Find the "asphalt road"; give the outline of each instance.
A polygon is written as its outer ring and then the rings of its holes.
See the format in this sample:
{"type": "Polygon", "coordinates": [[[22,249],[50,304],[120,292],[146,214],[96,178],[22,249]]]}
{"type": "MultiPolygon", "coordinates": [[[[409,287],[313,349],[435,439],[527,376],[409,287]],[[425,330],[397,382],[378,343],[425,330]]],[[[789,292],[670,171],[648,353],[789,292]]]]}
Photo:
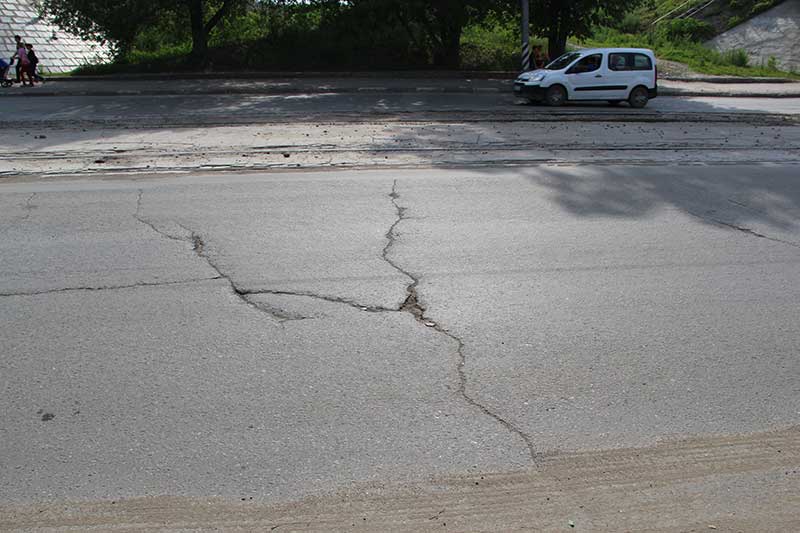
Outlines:
{"type": "Polygon", "coordinates": [[[322,93],[264,96],[232,95],[128,96],[8,97],[2,99],[4,113],[0,114],[0,122],[26,124],[41,121],[71,122],[134,120],[173,122],[212,121],[219,123],[243,123],[267,120],[330,120],[345,117],[355,120],[376,116],[420,117],[445,115],[450,117],[483,119],[487,116],[518,120],[550,119],[554,117],[588,115],[604,118],[622,117],[630,120],[664,118],[674,115],[688,115],[701,120],[709,115],[737,114],[741,115],[762,114],[800,115],[800,98],[658,97],[642,110],[631,109],[624,105],[617,107],[594,103],[574,104],[555,109],[537,105],[526,105],[509,94],[495,93],[461,94],[379,94],[326,94],[322,93]]]}
{"type": "MultiPolygon", "coordinates": [[[[226,497],[278,502],[370,482],[384,484],[452,474],[480,474],[546,468],[563,453],[652,446],[659,442],[784,430],[800,423],[797,305],[800,296],[800,182],[794,165],[625,166],[256,174],[139,180],[90,180],[0,184],[0,401],[0,500],[3,504],[150,496],[226,497]]],[[[783,477],[783,464],[764,463],[774,477],[796,494],[797,477],[783,477]]],[[[737,503],[764,495],[764,488],[739,484],[737,503]]],[[[675,461],[701,461],[688,451],[675,461]]]]}

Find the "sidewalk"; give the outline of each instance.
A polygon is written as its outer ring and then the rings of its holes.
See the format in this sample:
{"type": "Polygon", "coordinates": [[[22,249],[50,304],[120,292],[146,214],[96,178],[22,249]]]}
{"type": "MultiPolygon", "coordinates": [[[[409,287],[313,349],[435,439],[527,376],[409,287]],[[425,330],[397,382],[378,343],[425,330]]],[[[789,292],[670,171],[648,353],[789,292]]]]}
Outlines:
{"type": "MultiPolygon", "coordinates": [[[[317,77],[302,76],[230,78],[219,79],[215,77],[167,78],[160,76],[69,78],[57,78],[32,88],[17,86],[0,90],[0,96],[95,96],[240,94],[245,95],[278,95],[340,93],[486,93],[512,94],[513,76],[506,73],[496,73],[497,77],[472,78],[464,77],[448,77],[435,73],[421,77],[406,77],[370,76],[360,73],[345,77],[332,77],[314,73],[317,77]]],[[[731,83],[731,79],[725,78],[723,82],[676,80],[659,80],[659,95],[665,96],[768,97],[772,98],[789,97],[800,98],[800,82],[766,82],[751,79],[741,83],[731,83]]]]}

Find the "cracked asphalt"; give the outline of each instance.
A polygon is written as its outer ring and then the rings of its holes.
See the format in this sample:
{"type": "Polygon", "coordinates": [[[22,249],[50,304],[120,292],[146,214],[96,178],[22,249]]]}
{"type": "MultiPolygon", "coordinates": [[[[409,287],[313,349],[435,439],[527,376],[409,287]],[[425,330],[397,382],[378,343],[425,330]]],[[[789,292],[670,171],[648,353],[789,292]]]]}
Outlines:
{"type": "Polygon", "coordinates": [[[710,528],[755,531],[767,521],[782,530],[797,530],[800,405],[797,309],[800,293],[800,194],[797,124],[772,113],[755,119],[739,109],[734,116],[649,121],[555,120],[527,122],[487,116],[474,120],[377,119],[307,123],[262,122],[234,125],[116,122],[111,113],[94,125],[52,115],[53,122],[0,133],[9,148],[0,163],[0,530],[295,530],[299,531],[554,530],[558,529],[684,531],[710,528]]]}
{"type": "Polygon", "coordinates": [[[0,501],[16,503],[164,495],[241,497],[273,502],[336,490],[355,482],[400,482],[433,475],[494,472],[541,467],[559,453],[648,446],[680,438],[770,431],[798,424],[797,374],[800,189],[794,166],[706,166],[531,167],[523,169],[411,170],[198,176],[116,181],[9,182],[0,186],[0,311],[3,345],[0,501]]]}

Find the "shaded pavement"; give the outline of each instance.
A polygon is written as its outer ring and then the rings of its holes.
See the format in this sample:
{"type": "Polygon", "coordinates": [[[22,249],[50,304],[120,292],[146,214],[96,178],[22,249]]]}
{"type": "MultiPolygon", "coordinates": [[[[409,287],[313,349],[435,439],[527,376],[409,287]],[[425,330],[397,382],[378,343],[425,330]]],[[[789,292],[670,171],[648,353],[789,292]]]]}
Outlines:
{"type": "MultiPolygon", "coordinates": [[[[420,93],[435,92],[468,94],[483,93],[510,93],[512,89],[512,79],[506,76],[497,78],[391,77],[324,77],[314,78],[302,77],[266,78],[183,79],[160,76],[156,78],[140,77],[127,79],[121,78],[75,78],[64,80],[57,78],[32,88],[17,86],[0,91],[0,96],[22,95],[31,96],[85,96],[227,94],[270,95],[332,93],[420,93]]],[[[678,96],[794,97],[800,97],[800,83],[711,83],[707,81],[685,81],[659,80],[660,94],[678,96]]]]}

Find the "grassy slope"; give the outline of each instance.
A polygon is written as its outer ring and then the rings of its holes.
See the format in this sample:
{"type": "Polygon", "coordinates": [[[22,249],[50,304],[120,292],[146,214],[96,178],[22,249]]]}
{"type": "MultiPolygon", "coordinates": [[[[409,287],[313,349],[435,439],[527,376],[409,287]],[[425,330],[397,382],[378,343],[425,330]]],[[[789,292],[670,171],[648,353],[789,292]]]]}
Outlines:
{"type": "Polygon", "coordinates": [[[800,74],[786,72],[767,66],[739,66],[734,63],[730,54],[722,54],[705,47],[701,43],[683,42],[673,42],[646,34],[625,34],[611,29],[604,29],[597,32],[594,37],[581,42],[583,46],[600,47],[612,46],[627,47],[647,47],[653,49],[659,58],[675,61],[686,64],[696,72],[713,75],[725,75],[751,77],[782,77],[800,79],[800,74]]]}
{"type": "MultiPolygon", "coordinates": [[[[742,66],[740,61],[736,61],[736,54],[722,54],[705,47],[698,42],[681,41],[677,42],[669,40],[660,35],[658,30],[665,22],[653,26],[652,22],[683,4],[685,0],[656,0],[641,6],[633,11],[644,29],[634,34],[630,34],[608,28],[599,29],[592,38],[580,43],[586,46],[645,46],[653,49],[660,58],[684,63],[697,72],[714,75],[722,75],[766,77],[783,77],[800,79],[800,74],[786,72],[769,65],[752,65],[742,66]]],[[[773,6],[783,0],[720,0],[715,12],[709,11],[709,20],[724,19],[722,30],[729,27],[731,22],[743,21],[773,6]]],[[[685,12],[692,7],[704,4],[707,0],[694,0],[676,10],[667,20],[674,16],[685,12]]]]}

